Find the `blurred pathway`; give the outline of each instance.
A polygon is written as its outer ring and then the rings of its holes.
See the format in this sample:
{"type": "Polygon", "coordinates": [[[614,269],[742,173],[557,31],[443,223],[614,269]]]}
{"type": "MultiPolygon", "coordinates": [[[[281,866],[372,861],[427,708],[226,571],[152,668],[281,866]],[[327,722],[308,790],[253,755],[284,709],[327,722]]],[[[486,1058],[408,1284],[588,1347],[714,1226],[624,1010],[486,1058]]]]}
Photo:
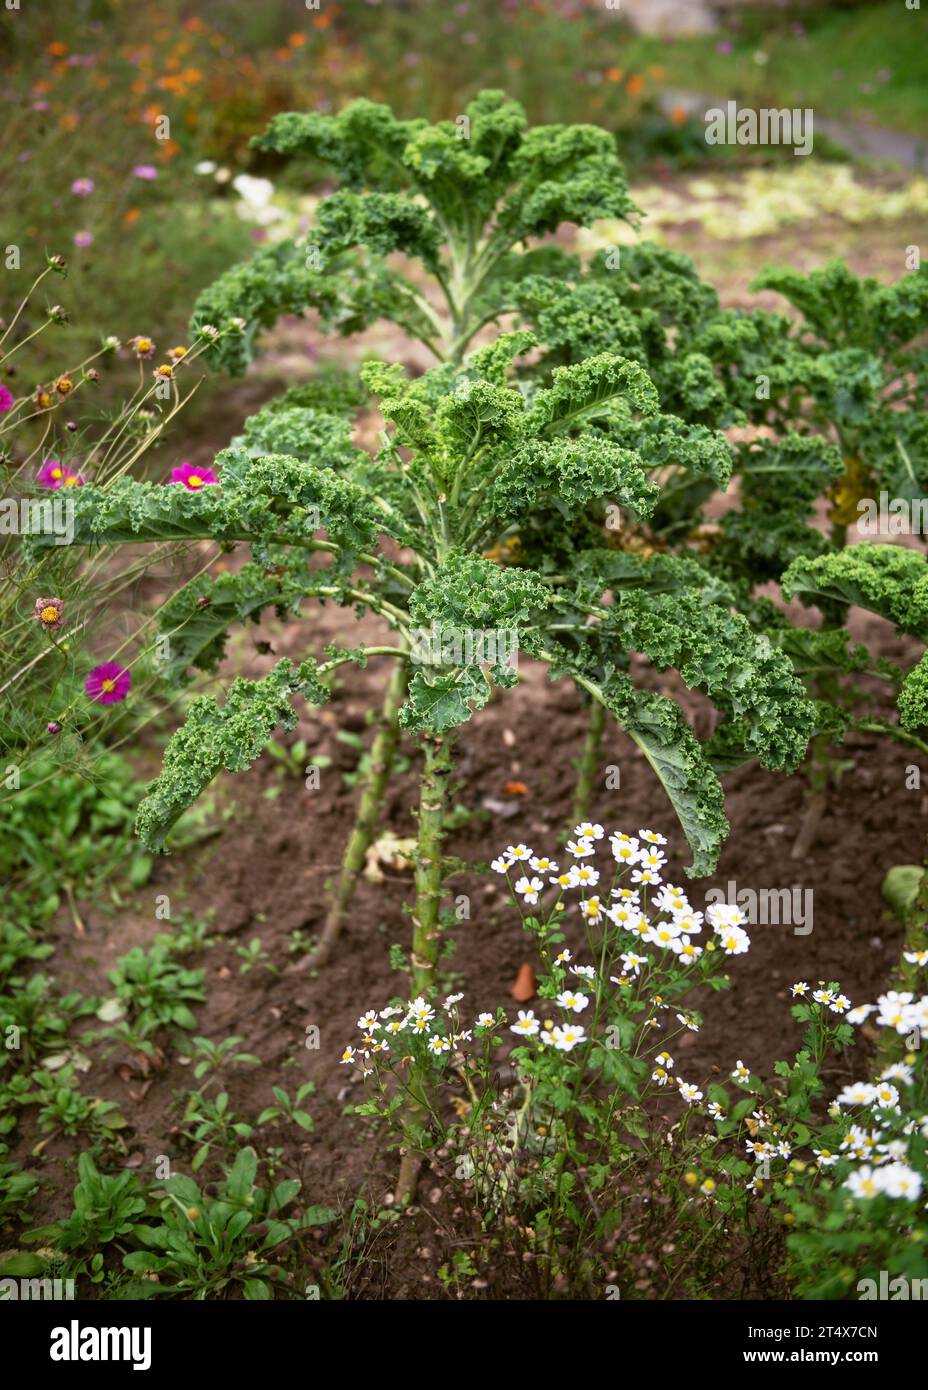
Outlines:
{"type": "MultiPolygon", "coordinates": [[[[928,140],[849,119],[830,120],[819,115],[818,111],[814,111],[814,129],[855,159],[862,157],[888,161],[906,168],[923,171],[928,168],[928,140]]],[[[702,93],[677,89],[664,89],[660,96],[661,107],[667,114],[681,109],[700,120],[708,109],[725,107],[728,98],[713,97],[702,93]]]]}

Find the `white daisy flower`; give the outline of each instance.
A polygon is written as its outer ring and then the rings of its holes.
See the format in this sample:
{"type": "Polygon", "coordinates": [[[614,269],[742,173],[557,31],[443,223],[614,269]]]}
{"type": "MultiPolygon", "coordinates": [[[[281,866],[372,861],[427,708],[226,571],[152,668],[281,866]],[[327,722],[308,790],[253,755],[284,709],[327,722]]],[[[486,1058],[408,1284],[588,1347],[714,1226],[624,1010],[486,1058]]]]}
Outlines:
{"type": "Polygon", "coordinates": [[[539,894],[544,888],[544,882],[538,877],[528,878],[524,876],[517,880],[514,886],[514,891],[522,896],[526,904],[537,904],[539,894]]]}
{"type": "Polygon", "coordinates": [[[599,882],[600,874],[592,865],[585,865],[581,864],[574,867],[571,871],[574,877],[575,885],[594,886],[599,882]]]}
{"type": "Polygon", "coordinates": [[[644,934],[644,940],[663,949],[670,948],[673,941],[682,934],[682,930],[675,921],[653,923],[644,934]]]}
{"type": "Polygon", "coordinates": [[[639,955],[634,952],[627,952],[622,954],[620,958],[624,968],[624,973],[631,973],[639,977],[643,965],[650,965],[650,958],[643,955],[639,955]]]}
{"type": "Polygon", "coordinates": [[[856,1082],[844,1087],[837,1097],[835,1104],[840,1105],[868,1105],[873,1102],[875,1094],[875,1087],[865,1082],[856,1082]]]}
{"type": "Polygon", "coordinates": [[[576,1025],[567,1024],[555,1026],[551,1031],[553,1046],[560,1051],[568,1052],[587,1041],[584,1029],[576,1025]]]}
{"type": "Polygon", "coordinates": [[[863,1165],[853,1172],[844,1183],[843,1187],[849,1190],[855,1198],[871,1199],[879,1194],[881,1188],[878,1173],[868,1165],[863,1165]]]}
{"type": "Polygon", "coordinates": [[[524,1036],[532,1036],[538,1033],[540,1025],[533,1011],[519,1010],[517,1022],[511,1025],[511,1031],[515,1032],[524,1036]]]}
{"type": "Polygon", "coordinates": [[[922,1188],[922,1180],[919,1174],[904,1163],[894,1162],[879,1170],[878,1179],[880,1190],[890,1197],[915,1200],[920,1196],[922,1188]]]}
{"type": "Polygon", "coordinates": [[[614,859],[621,865],[628,867],[637,864],[639,856],[639,848],[636,840],[619,842],[614,839],[610,842],[614,859]]]}
{"type": "Polygon", "coordinates": [[[579,839],[586,840],[599,840],[603,838],[604,834],[604,829],[601,825],[588,822],[583,822],[574,828],[573,835],[579,839]]]}
{"type": "Polygon", "coordinates": [[[688,935],[682,935],[670,942],[670,951],[679,956],[682,961],[694,962],[700,958],[703,953],[703,949],[697,945],[691,942],[688,935]]]}
{"type": "Polygon", "coordinates": [[[587,995],[566,990],[557,996],[556,1002],[561,1007],[578,1013],[583,1011],[588,1006],[589,1000],[587,995]]]}
{"type": "Polygon", "coordinates": [[[726,955],[739,955],[747,952],[750,947],[750,938],[742,928],[735,926],[729,926],[719,936],[719,944],[726,955]]]}
{"type": "Polygon", "coordinates": [[[602,921],[604,914],[604,909],[599,897],[594,895],[589,898],[582,901],[578,904],[579,910],[584,917],[592,924],[597,924],[602,921]]]}

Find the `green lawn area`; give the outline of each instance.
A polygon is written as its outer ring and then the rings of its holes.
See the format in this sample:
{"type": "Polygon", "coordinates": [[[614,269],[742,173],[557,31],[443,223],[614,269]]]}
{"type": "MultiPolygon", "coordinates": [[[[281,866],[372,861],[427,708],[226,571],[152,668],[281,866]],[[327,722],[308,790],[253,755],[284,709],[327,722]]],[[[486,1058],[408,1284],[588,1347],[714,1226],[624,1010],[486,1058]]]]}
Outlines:
{"type": "Polygon", "coordinates": [[[661,65],[666,71],[666,84],[759,106],[810,106],[823,119],[852,117],[928,139],[928,3],[920,10],[907,10],[904,0],[892,0],[888,3],[851,10],[829,10],[802,15],[803,33],[796,33],[781,12],[742,12],[740,30],[722,28],[717,34],[697,39],[666,40],[634,38],[621,57],[630,66],[661,65]],[[731,42],[731,53],[718,52],[719,43],[731,42]],[[758,62],[758,52],[767,58],[758,62]]]}

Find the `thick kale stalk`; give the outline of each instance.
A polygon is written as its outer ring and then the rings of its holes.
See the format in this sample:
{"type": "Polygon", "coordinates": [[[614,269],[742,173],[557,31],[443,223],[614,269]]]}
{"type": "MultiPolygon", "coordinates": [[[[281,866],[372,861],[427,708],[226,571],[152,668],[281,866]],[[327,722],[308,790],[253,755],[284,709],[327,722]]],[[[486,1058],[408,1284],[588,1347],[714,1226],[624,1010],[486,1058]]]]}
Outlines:
{"type": "Polygon", "coordinates": [[[404,659],[396,662],[387,685],[356,815],[336,884],[330,888],[330,900],[318,945],[307,958],[307,968],[318,968],[327,963],[336,945],[366,861],[366,855],[377,834],[384,795],[392,772],[400,737],[398,717],[407,692],[407,665],[404,659]]]}

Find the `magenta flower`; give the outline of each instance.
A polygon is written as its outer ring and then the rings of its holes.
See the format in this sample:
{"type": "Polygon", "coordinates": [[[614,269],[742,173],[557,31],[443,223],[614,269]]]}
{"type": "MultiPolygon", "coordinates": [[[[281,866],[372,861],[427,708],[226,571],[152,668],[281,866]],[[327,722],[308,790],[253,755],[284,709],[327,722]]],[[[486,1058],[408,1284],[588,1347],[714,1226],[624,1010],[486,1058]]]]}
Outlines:
{"type": "Polygon", "coordinates": [[[0,384],[0,415],[11,408],[14,403],[14,397],[5,385],[0,384]]]}
{"type": "Polygon", "coordinates": [[[71,185],[71,192],[76,196],[84,197],[89,195],[94,192],[96,186],[93,179],[86,177],[81,177],[74,180],[71,185]]]}
{"type": "Polygon", "coordinates": [[[733,50],[733,44],[728,40],[723,40],[716,43],[716,51],[723,55],[731,54],[733,50]]]}
{"type": "Polygon", "coordinates": [[[65,488],[80,487],[86,483],[84,476],[67,468],[65,472],[64,484],[65,488]]]}
{"type": "Polygon", "coordinates": [[[56,630],[62,627],[64,623],[64,603],[59,597],[40,598],[36,602],[33,612],[33,618],[40,623],[44,630],[56,630]]]}
{"type": "Polygon", "coordinates": [[[154,181],[158,176],[158,171],[153,165],[141,164],[133,167],[132,174],[137,178],[148,181],[154,181]]]}
{"type": "Polygon", "coordinates": [[[92,233],[86,229],[76,232],[73,238],[74,245],[80,249],[85,249],[92,245],[94,238],[92,233]]]}
{"type": "Polygon", "coordinates": [[[213,471],[208,468],[197,467],[189,462],[183,462],[172,470],[170,483],[179,483],[189,490],[196,491],[204,486],[217,484],[218,480],[213,471]]]}
{"type": "Polygon", "coordinates": [[[62,726],[56,721],[49,721],[47,725],[47,732],[52,735],[54,735],[60,732],[62,726]]]}
{"type": "Polygon", "coordinates": [[[115,662],[107,662],[95,667],[85,678],[85,688],[88,698],[100,703],[109,704],[121,702],[128,695],[131,685],[130,672],[115,662]]]}
{"type": "Polygon", "coordinates": [[[40,486],[54,490],[61,488],[65,482],[68,470],[57,459],[47,458],[37,476],[37,480],[40,486]]]}

